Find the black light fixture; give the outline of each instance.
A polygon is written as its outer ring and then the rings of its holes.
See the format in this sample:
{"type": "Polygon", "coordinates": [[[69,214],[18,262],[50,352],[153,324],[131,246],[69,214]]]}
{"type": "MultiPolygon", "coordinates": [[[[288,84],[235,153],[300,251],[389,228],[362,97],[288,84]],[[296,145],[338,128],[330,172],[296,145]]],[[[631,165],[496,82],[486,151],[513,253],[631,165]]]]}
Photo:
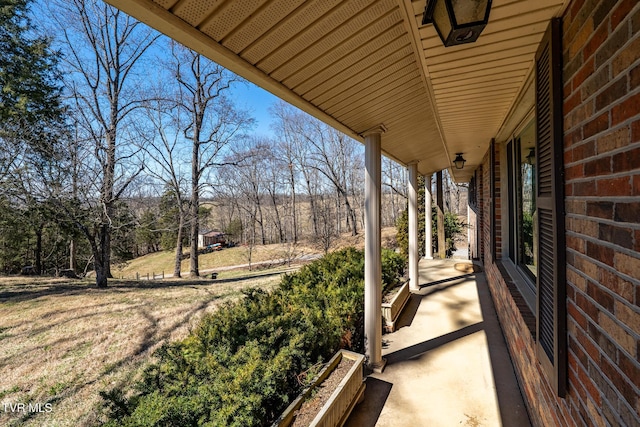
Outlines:
{"type": "Polygon", "coordinates": [[[463,158],[462,153],[456,153],[456,157],[453,162],[457,170],[458,169],[463,169],[464,165],[466,162],[467,161],[463,158]]]}
{"type": "Polygon", "coordinates": [[[536,158],[535,153],[535,148],[530,146],[528,155],[525,157],[528,164],[531,165],[535,165],[536,158]]]}
{"type": "Polygon", "coordinates": [[[492,0],[427,0],[424,11],[422,25],[433,23],[445,47],[453,46],[468,43],[475,42],[487,24],[491,7],[492,0]]]}

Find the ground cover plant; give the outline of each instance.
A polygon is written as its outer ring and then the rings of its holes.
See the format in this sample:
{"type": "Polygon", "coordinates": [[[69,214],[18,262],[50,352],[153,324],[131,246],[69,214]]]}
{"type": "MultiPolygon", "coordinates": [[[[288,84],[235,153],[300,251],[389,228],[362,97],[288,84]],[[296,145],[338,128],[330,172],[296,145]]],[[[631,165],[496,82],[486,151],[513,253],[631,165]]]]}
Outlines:
{"type": "Polygon", "coordinates": [[[251,286],[269,290],[278,283],[280,274],[278,270],[245,273],[245,277],[223,273],[218,280],[193,279],[189,280],[126,281],[112,280],[108,289],[96,289],[94,281],[13,276],[0,278],[0,426],[48,426],[64,427],[93,426],[104,420],[104,404],[98,392],[116,387],[130,388],[142,372],[153,352],[165,341],[174,341],[186,337],[204,313],[214,311],[225,301],[242,297],[241,290],[251,286]],[[42,412],[4,410],[4,404],[41,404],[42,412]]]}
{"type": "MultiPolygon", "coordinates": [[[[301,374],[327,360],[340,348],[363,352],[364,254],[356,249],[349,248],[329,254],[294,273],[284,276],[279,285],[270,292],[257,289],[245,290],[241,300],[225,304],[213,313],[205,315],[186,339],[163,345],[156,353],[157,361],[148,367],[134,394],[128,394],[119,387],[103,393],[111,412],[110,426],[182,426],[199,425],[222,426],[269,426],[306,385],[301,374]]],[[[394,281],[403,274],[404,263],[399,255],[386,252],[383,258],[383,278],[394,281]]]]}

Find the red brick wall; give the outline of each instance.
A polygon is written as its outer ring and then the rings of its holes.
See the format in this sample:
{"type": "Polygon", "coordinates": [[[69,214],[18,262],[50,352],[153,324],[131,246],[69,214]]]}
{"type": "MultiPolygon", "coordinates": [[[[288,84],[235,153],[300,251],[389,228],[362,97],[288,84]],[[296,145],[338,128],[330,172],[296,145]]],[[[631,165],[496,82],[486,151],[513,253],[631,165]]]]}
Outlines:
{"type": "MultiPolygon", "coordinates": [[[[496,227],[496,236],[490,236],[489,212],[489,152],[481,165],[483,211],[481,245],[484,250],[484,262],[490,288],[533,423],[538,426],[640,426],[640,2],[636,0],[573,0],[563,16],[565,188],[567,259],[568,392],[564,400],[555,396],[536,358],[534,338],[526,307],[522,306],[521,297],[501,264],[491,259],[490,240],[503,238],[501,228],[496,227]]],[[[497,176],[496,185],[503,184],[497,176]]]]}
{"type": "Polygon", "coordinates": [[[640,126],[640,5],[637,0],[601,1],[574,0],[563,17],[565,168],[567,251],[567,273],[569,364],[569,390],[568,403],[586,425],[640,425],[640,126]]]}
{"type": "MultiPolygon", "coordinates": [[[[504,268],[491,257],[490,244],[491,239],[500,237],[490,235],[490,222],[488,194],[490,187],[489,161],[490,157],[488,152],[484,158],[481,168],[484,172],[481,184],[485,195],[484,206],[482,243],[485,250],[483,259],[489,286],[511,356],[529,412],[533,424],[540,427],[555,426],[569,427],[576,425],[563,399],[556,398],[537,359],[535,351],[535,319],[504,268]]],[[[501,183],[507,184],[506,180],[500,180],[500,168],[496,166],[496,204],[500,203],[499,196],[501,183]]],[[[496,160],[505,146],[496,144],[496,160]]],[[[496,227],[496,232],[501,234],[501,228],[496,227]]]]}

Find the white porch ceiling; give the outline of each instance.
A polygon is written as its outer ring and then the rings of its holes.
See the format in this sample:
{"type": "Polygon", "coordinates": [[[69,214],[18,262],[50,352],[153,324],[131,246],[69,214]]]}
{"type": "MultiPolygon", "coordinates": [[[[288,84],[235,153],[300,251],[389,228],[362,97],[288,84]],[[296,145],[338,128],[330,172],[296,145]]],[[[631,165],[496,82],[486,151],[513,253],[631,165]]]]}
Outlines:
{"type": "Polygon", "coordinates": [[[448,48],[443,47],[432,25],[421,26],[424,0],[105,0],[123,11],[318,118],[361,141],[363,132],[382,123],[388,130],[382,137],[382,149],[389,156],[405,164],[418,160],[419,173],[426,174],[451,167],[456,152],[463,152],[468,162],[463,170],[452,169],[457,182],[467,181],[505,120],[532,67],[535,52],[550,19],[562,10],[564,0],[493,0],[489,23],[476,43],[448,48]]]}

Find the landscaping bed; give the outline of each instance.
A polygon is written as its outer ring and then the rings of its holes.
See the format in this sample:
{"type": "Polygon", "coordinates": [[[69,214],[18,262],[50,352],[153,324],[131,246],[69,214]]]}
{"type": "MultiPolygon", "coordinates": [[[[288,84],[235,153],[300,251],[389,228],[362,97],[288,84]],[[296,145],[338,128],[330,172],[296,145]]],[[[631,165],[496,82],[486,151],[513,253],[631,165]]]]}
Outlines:
{"type": "MultiPolygon", "coordinates": [[[[110,426],[209,425],[242,426],[270,426],[305,387],[298,382],[298,375],[313,366],[330,359],[340,347],[362,353],[364,349],[364,258],[363,252],[350,248],[332,253],[283,278],[280,284],[271,292],[249,289],[241,300],[223,306],[216,312],[204,317],[187,338],[161,347],[156,354],[157,362],[148,367],[134,394],[127,397],[116,388],[105,393],[111,412],[110,426]]],[[[383,277],[399,277],[403,264],[389,254],[383,261],[383,277]]]]}
{"type": "Polygon", "coordinates": [[[364,356],[359,354],[344,350],[340,350],[319,373],[307,388],[289,405],[272,427],[334,427],[343,425],[355,405],[362,400],[365,386],[363,380],[363,372],[364,356]]]}
{"type": "Polygon", "coordinates": [[[291,427],[308,427],[329,400],[335,390],[348,373],[351,367],[355,364],[354,360],[343,358],[329,375],[319,384],[313,388],[313,396],[308,398],[301,405],[299,409],[295,412],[295,417],[291,427]]]}
{"type": "Polygon", "coordinates": [[[395,288],[384,297],[381,305],[382,315],[384,322],[384,327],[386,332],[394,332],[396,322],[409,299],[411,294],[409,288],[409,281],[406,281],[399,286],[395,288]]]}

